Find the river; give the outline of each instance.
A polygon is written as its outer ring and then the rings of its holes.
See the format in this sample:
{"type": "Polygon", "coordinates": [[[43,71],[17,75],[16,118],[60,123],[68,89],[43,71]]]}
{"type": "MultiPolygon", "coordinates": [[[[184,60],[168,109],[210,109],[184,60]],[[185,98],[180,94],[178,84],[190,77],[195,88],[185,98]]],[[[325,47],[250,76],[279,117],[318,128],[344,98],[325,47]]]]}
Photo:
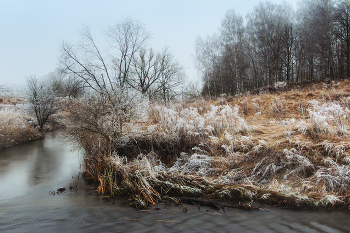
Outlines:
{"type": "Polygon", "coordinates": [[[350,232],[350,214],[342,212],[310,211],[295,211],[266,207],[259,211],[247,211],[236,209],[216,210],[204,207],[199,209],[194,206],[188,206],[187,212],[183,212],[183,207],[160,204],[146,210],[139,210],[127,205],[124,199],[105,200],[99,195],[94,194],[94,188],[85,183],[78,175],[82,170],[82,155],[76,151],[72,151],[72,146],[62,141],[57,133],[50,133],[44,140],[31,142],[15,147],[0,151],[0,232],[139,232],[292,232],[350,232]],[[55,191],[61,187],[66,187],[66,191],[60,194],[52,195],[51,191],[55,191]],[[72,190],[67,187],[74,186],[72,190]]]}

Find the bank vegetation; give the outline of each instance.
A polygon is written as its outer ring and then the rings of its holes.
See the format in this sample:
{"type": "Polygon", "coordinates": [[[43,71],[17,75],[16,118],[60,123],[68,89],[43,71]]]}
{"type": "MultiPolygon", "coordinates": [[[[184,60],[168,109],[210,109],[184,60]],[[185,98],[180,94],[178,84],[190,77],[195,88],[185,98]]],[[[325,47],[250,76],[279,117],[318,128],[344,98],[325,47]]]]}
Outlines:
{"type": "Polygon", "coordinates": [[[0,150],[6,148],[28,141],[39,139],[43,137],[41,133],[35,128],[34,124],[34,120],[28,113],[26,109],[25,102],[25,98],[16,96],[3,95],[0,99],[0,150]]]}
{"type": "Polygon", "coordinates": [[[262,90],[260,94],[237,97],[223,97],[213,100],[196,99],[179,101],[166,105],[139,99],[135,104],[136,112],[118,133],[118,140],[113,140],[111,133],[116,120],[107,112],[101,112],[101,102],[83,100],[72,103],[71,112],[73,116],[69,129],[70,135],[86,151],[84,178],[98,183],[97,192],[104,195],[128,197],[131,203],[138,207],[143,207],[160,202],[166,197],[194,197],[236,203],[250,203],[255,202],[283,207],[302,209],[334,209],[339,208],[348,210],[349,206],[350,142],[348,138],[350,122],[349,99],[350,81],[321,83],[276,90],[274,94],[262,90]],[[105,129],[101,134],[98,129],[105,129]]]}

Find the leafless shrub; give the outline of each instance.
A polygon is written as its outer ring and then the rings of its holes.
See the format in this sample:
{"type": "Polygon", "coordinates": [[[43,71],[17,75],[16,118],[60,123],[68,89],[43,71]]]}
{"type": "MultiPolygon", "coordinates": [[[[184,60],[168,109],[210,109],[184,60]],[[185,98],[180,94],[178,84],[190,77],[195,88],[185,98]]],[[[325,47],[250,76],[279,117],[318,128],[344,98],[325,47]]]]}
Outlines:
{"type": "Polygon", "coordinates": [[[30,106],[36,117],[39,127],[42,131],[44,125],[49,119],[50,116],[54,114],[57,110],[57,106],[55,97],[54,92],[50,86],[46,83],[39,79],[34,77],[27,78],[27,96],[30,106]]]}

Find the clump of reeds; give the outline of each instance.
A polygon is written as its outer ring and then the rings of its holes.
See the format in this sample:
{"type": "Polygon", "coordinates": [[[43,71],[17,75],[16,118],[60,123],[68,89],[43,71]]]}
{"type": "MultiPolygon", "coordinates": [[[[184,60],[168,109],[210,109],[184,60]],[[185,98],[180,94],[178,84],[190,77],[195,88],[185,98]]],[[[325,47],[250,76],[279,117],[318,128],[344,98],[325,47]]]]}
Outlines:
{"type": "MultiPolygon", "coordinates": [[[[145,207],[148,205],[152,205],[156,203],[160,200],[160,195],[152,187],[149,183],[149,177],[139,170],[138,169],[143,162],[143,169],[151,169],[146,157],[139,163],[135,162],[131,164],[126,164],[125,158],[122,158],[118,156],[106,157],[100,153],[94,155],[90,155],[85,160],[86,171],[84,173],[84,179],[91,179],[98,182],[97,192],[101,194],[120,195],[128,196],[132,202],[136,207],[145,207]]],[[[151,171],[149,170],[149,176],[151,171]]]]}

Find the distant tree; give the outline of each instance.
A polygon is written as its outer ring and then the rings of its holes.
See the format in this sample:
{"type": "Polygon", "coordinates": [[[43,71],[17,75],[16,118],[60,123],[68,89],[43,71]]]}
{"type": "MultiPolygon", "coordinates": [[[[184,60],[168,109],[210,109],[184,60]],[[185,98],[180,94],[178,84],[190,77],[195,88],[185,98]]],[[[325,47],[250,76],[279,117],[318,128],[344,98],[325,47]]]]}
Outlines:
{"type": "Polygon", "coordinates": [[[201,85],[198,84],[200,83],[195,83],[191,82],[186,85],[183,86],[183,88],[182,92],[183,98],[187,99],[198,98],[202,95],[201,85]]]}
{"type": "Polygon", "coordinates": [[[164,68],[161,63],[161,54],[156,53],[153,49],[146,50],[148,49],[142,48],[137,54],[134,58],[132,64],[132,74],[128,80],[128,85],[136,90],[141,92],[142,94],[146,94],[150,89],[160,78],[162,72],[164,68]]]}
{"type": "Polygon", "coordinates": [[[59,69],[57,69],[51,72],[47,75],[45,77],[46,82],[47,82],[51,89],[57,97],[65,97],[64,76],[66,75],[59,69]]]}
{"type": "Polygon", "coordinates": [[[183,67],[175,60],[173,56],[170,52],[168,48],[164,48],[162,52],[159,56],[160,56],[160,76],[156,83],[155,88],[153,92],[160,95],[164,103],[167,103],[170,99],[179,94],[179,87],[183,84],[185,79],[185,75],[183,71],[183,67]]]}
{"type": "Polygon", "coordinates": [[[197,67],[203,76],[204,87],[203,88],[203,94],[219,96],[223,93],[234,95],[243,92],[250,85],[249,80],[247,77],[248,61],[246,35],[242,17],[238,15],[232,10],[231,10],[226,13],[226,15],[220,27],[219,33],[204,39],[198,37],[196,41],[196,63],[197,67]]]}
{"type": "Polygon", "coordinates": [[[45,76],[45,79],[51,89],[54,93],[56,97],[63,97],[76,98],[83,95],[84,91],[84,82],[73,74],[69,74],[65,72],[66,71],[61,69],[57,69],[45,76]]]}
{"type": "Polygon", "coordinates": [[[72,75],[67,75],[64,80],[64,90],[65,96],[67,96],[70,98],[77,98],[83,95],[85,91],[84,82],[80,79],[76,77],[77,76],[70,74],[72,75]]]}
{"type": "Polygon", "coordinates": [[[203,87],[203,94],[211,96],[216,96],[218,88],[217,87],[217,78],[216,71],[221,58],[222,44],[219,37],[215,34],[212,36],[208,36],[204,39],[198,36],[195,43],[195,56],[196,66],[199,72],[202,74],[204,86],[203,87]]]}
{"type": "Polygon", "coordinates": [[[198,37],[196,41],[196,64],[201,74],[204,83],[203,94],[216,97],[222,93],[234,95],[266,86],[273,86],[278,82],[295,83],[316,82],[346,78],[350,78],[350,5],[349,0],[306,0],[299,2],[298,8],[296,12],[288,3],[276,4],[267,1],[259,3],[246,17],[246,21],[232,10],[227,12],[218,33],[204,39],[198,37]]]}
{"type": "Polygon", "coordinates": [[[57,110],[57,108],[54,91],[48,83],[41,80],[33,76],[26,79],[27,84],[26,88],[26,92],[29,103],[31,108],[35,114],[40,130],[42,130],[44,125],[48,120],[50,116],[54,114],[57,110]]]}
{"type": "Polygon", "coordinates": [[[257,86],[273,85],[277,82],[291,79],[291,63],[291,45],[290,41],[293,23],[293,11],[290,5],[285,4],[275,4],[268,2],[260,2],[260,4],[254,8],[254,11],[248,15],[248,22],[247,27],[248,39],[251,45],[250,49],[254,49],[252,59],[254,59],[255,67],[257,68],[255,80],[260,83],[257,86]]]}
{"type": "Polygon", "coordinates": [[[5,89],[5,85],[4,84],[0,84],[0,92],[3,92],[5,89]]]}
{"type": "Polygon", "coordinates": [[[335,10],[333,15],[334,23],[334,28],[335,50],[338,67],[338,76],[341,78],[346,78],[350,77],[350,5],[349,1],[338,1],[336,5],[335,10]]]}
{"type": "Polygon", "coordinates": [[[220,94],[224,93],[233,95],[244,92],[249,86],[249,80],[247,76],[248,61],[247,52],[247,47],[245,30],[243,22],[243,17],[237,14],[232,10],[226,12],[226,14],[220,28],[220,38],[222,46],[221,56],[221,60],[219,74],[220,80],[221,90],[220,94]]]}
{"type": "Polygon", "coordinates": [[[304,81],[308,81],[312,82],[323,81],[327,79],[334,79],[335,69],[333,35],[333,1],[329,0],[304,0],[298,10],[298,18],[297,31],[299,40],[298,57],[298,79],[304,81]]]}

